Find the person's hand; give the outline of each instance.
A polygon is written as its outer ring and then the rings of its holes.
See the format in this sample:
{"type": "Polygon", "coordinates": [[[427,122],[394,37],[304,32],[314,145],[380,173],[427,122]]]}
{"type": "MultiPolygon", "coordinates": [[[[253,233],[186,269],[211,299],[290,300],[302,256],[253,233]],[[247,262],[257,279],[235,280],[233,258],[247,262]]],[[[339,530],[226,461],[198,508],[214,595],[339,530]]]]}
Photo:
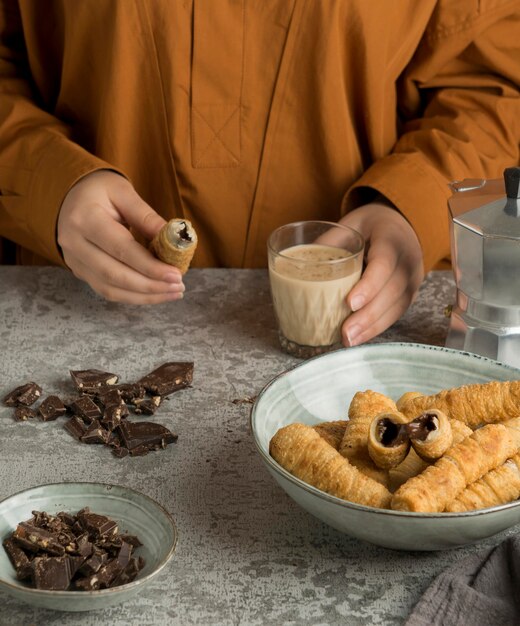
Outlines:
{"type": "Polygon", "coordinates": [[[363,235],[366,241],[366,267],[359,282],[354,286],[347,298],[347,302],[353,312],[345,321],[342,327],[343,342],[345,346],[354,346],[367,341],[381,333],[399,319],[413,301],[424,276],[422,251],[417,237],[412,227],[400,213],[383,202],[374,202],[354,210],[341,219],[339,223],[352,227],[363,235]]]}
{"type": "Polygon", "coordinates": [[[150,241],[166,221],[142,200],[133,187],[125,178],[109,170],[100,170],[87,175],[72,187],[65,197],[61,207],[57,225],[57,237],[65,262],[75,276],[85,281],[99,294],[111,301],[135,304],[153,304],[182,298],[184,290],[180,270],[158,260],[144,247],[134,239],[128,227],[132,228],[150,241]]]}

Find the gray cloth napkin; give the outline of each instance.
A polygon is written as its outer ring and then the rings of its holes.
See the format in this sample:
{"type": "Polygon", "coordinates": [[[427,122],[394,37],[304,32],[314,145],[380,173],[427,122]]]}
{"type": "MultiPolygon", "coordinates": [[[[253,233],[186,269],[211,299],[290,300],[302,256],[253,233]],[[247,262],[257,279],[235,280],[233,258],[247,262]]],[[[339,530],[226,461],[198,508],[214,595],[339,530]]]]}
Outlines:
{"type": "Polygon", "coordinates": [[[405,626],[520,626],[520,534],[507,539],[497,546],[486,551],[461,560],[440,574],[426,591],[406,621],[405,626]]]}

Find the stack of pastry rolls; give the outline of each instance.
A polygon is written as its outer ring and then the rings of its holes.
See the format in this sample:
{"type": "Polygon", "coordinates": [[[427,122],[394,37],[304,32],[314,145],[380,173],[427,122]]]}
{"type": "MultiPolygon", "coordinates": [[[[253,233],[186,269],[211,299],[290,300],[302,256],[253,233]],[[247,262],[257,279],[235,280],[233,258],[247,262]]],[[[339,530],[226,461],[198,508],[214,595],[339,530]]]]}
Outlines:
{"type": "Polygon", "coordinates": [[[283,467],[295,476],[321,490],[351,502],[382,508],[422,513],[459,512],[485,508],[520,499],[520,381],[498,382],[494,381],[444,390],[434,395],[423,395],[417,392],[406,393],[396,401],[371,389],[356,393],[349,406],[348,419],[321,423],[312,426],[296,423],[281,428],[270,441],[270,455],[283,467]]]}

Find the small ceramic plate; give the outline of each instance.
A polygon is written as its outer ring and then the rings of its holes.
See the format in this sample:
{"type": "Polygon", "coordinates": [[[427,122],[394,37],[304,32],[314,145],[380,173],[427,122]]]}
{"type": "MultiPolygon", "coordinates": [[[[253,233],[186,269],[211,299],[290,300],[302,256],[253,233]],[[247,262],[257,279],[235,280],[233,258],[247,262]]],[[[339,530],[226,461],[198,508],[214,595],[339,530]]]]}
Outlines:
{"type": "Polygon", "coordinates": [[[321,421],[347,419],[348,406],[355,392],[370,389],[385,394],[396,400],[407,391],[417,391],[427,394],[466,384],[520,379],[520,370],[483,357],[446,348],[417,344],[390,343],[367,345],[333,352],[311,359],[276,377],[259,394],[251,412],[251,428],[256,446],[269,471],[281,487],[302,507],[326,523],[347,534],[385,547],[408,550],[438,550],[474,543],[520,523],[520,501],[487,509],[457,514],[423,514],[377,509],[352,503],[329,495],[296,478],[276,463],[269,454],[269,441],[279,428],[294,422],[313,425],[321,421]]]}
{"type": "Polygon", "coordinates": [[[145,566],[133,582],[109,589],[94,591],[53,591],[33,589],[17,579],[11,563],[4,548],[0,545],[0,589],[20,600],[36,606],[62,611],[85,611],[99,609],[128,600],[150,583],[160,572],[172,557],[177,541],[177,532],[173,519],[167,511],[151,498],[131,489],[114,485],[94,483],[58,483],[34,487],[11,496],[0,502],[0,542],[12,532],[19,522],[29,519],[33,510],[44,511],[52,515],[62,511],[74,513],[87,505],[92,512],[108,516],[118,522],[120,532],[136,535],[144,545],[135,551],[145,559],[145,566]]]}

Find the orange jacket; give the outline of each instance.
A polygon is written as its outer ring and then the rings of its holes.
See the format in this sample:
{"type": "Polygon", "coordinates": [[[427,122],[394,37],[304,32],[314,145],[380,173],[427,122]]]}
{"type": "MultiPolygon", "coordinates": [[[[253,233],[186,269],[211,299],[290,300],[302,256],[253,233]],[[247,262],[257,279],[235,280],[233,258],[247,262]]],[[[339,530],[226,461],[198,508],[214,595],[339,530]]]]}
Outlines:
{"type": "Polygon", "coordinates": [[[408,219],[421,239],[427,270],[449,253],[447,211],[448,181],[468,177],[500,177],[504,167],[518,163],[520,134],[520,0],[397,0],[393,2],[355,0],[0,0],[0,234],[26,249],[18,258],[28,263],[40,257],[62,264],[54,233],[61,202],[71,186],[85,174],[99,168],[113,168],[129,178],[140,195],[164,217],[185,216],[193,221],[200,241],[194,264],[200,266],[258,267],[266,264],[265,238],[278,224],[312,218],[336,220],[345,211],[383,193],[408,219]]]}

